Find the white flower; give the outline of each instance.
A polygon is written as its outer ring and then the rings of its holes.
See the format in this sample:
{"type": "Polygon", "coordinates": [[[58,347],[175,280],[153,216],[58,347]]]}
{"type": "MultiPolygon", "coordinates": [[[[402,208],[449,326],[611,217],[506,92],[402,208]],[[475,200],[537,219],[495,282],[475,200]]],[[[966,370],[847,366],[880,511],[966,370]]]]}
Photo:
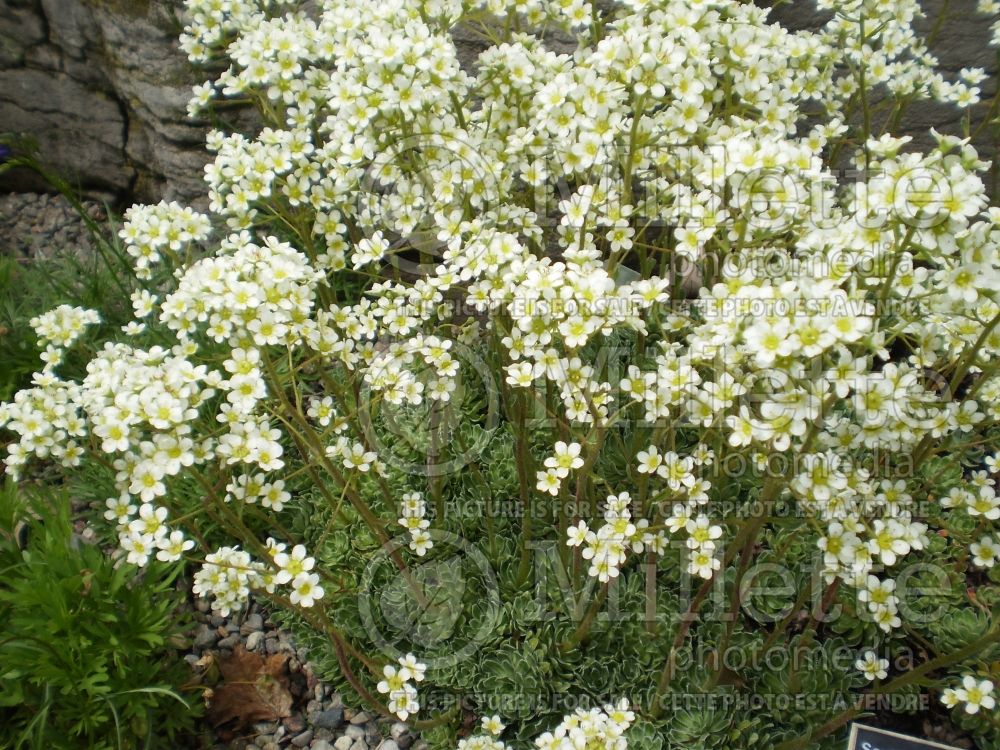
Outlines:
{"type": "Polygon", "coordinates": [[[864,656],[855,663],[856,668],[863,674],[868,681],[881,680],[886,678],[888,674],[889,661],[883,658],[879,658],[874,651],[870,650],[865,652],[864,656]]]}
{"type": "Polygon", "coordinates": [[[991,710],[995,707],[996,702],[993,696],[994,684],[988,680],[978,680],[972,675],[963,676],[961,687],[955,689],[954,696],[958,702],[965,703],[965,711],[969,714],[977,714],[981,708],[991,710]]]}
{"type": "Polygon", "coordinates": [[[290,595],[290,601],[295,604],[308,608],[313,606],[316,600],[322,598],[324,594],[324,590],[319,584],[319,574],[302,572],[298,574],[292,582],[292,591],[290,595]]]}

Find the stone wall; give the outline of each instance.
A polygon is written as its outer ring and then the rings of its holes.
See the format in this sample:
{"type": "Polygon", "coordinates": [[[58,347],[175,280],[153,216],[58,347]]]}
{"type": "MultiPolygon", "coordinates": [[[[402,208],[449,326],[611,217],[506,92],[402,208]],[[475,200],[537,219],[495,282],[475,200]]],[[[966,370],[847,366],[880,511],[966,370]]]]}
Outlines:
{"type": "MultiPolygon", "coordinates": [[[[204,195],[200,176],[206,155],[203,149],[204,127],[187,122],[185,111],[191,85],[205,77],[190,66],[177,46],[181,0],[0,0],[0,131],[26,131],[38,140],[44,161],[90,193],[121,200],[166,198],[190,201],[204,195]]],[[[988,45],[989,23],[975,11],[975,0],[924,0],[932,20],[945,4],[948,14],[932,46],[946,72],[954,73],[964,66],[980,65],[995,73],[997,66],[996,50],[988,45]]],[[[931,125],[948,132],[960,132],[955,109],[922,103],[911,108],[903,124],[904,131],[925,135],[931,125]]],[[[793,0],[775,8],[775,17],[791,28],[817,27],[824,19],[810,0],[793,0]]],[[[23,173],[0,178],[0,189],[38,189],[38,181],[23,173]]],[[[994,157],[993,134],[985,128],[976,143],[986,158],[994,157]]],[[[479,44],[458,34],[457,43],[466,62],[474,58],[479,44]]],[[[995,78],[984,83],[984,99],[993,96],[995,78]]]]}
{"type": "MultiPolygon", "coordinates": [[[[179,0],[1,0],[0,5],[0,131],[26,132],[38,141],[42,160],[88,192],[116,199],[168,197],[189,201],[203,192],[201,177],[204,161],[204,128],[187,122],[185,111],[191,85],[201,79],[177,47],[179,0]]],[[[5,176],[3,186],[15,189],[38,187],[37,178],[23,172],[5,176]]]]}

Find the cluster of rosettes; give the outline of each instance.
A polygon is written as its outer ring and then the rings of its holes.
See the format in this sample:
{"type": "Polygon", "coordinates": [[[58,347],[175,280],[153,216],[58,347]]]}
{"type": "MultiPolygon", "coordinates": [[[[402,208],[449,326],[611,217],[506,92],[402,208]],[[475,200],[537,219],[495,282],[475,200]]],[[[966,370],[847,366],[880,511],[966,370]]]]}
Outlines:
{"type": "Polygon", "coordinates": [[[417,713],[420,709],[416,687],[413,683],[421,682],[425,678],[426,665],[418,662],[413,654],[408,654],[398,659],[398,667],[390,664],[383,667],[383,680],[378,683],[377,688],[378,692],[388,695],[388,709],[405,722],[409,716],[417,713]]]}
{"type": "Polygon", "coordinates": [[[582,519],[576,525],[567,529],[567,544],[571,547],[583,546],[582,557],[590,562],[588,574],[602,582],[607,582],[619,575],[629,552],[641,553],[647,548],[661,555],[666,549],[666,536],[661,532],[647,532],[648,521],[643,519],[633,522],[630,507],[632,499],[628,491],[607,497],[604,513],[604,522],[594,533],[582,519]]]}
{"type": "Polygon", "coordinates": [[[419,556],[425,555],[428,550],[434,546],[430,534],[427,530],[431,523],[425,518],[426,512],[426,505],[421,492],[404,493],[402,497],[400,517],[397,522],[408,531],[411,539],[408,547],[419,556]]]}
{"type": "Polygon", "coordinates": [[[211,233],[211,223],[208,216],[174,202],[161,202],[154,205],[135,205],[126,210],[124,223],[119,235],[125,244],[126,252],[135,259],[136,274],[141,279],[150,279],[152,267],[161,262],[164,254],[168,255],[175,261],[182,258],[181,254],[191,243],[205,241],[211,233]]]}

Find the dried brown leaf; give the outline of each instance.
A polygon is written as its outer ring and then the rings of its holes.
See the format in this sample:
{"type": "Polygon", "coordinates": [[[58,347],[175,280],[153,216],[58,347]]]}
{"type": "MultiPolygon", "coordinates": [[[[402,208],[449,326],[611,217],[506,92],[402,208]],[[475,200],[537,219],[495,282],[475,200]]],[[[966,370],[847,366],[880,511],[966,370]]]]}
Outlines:
{"type": "Polygon", "coordinates": [[[290,716],[293,700],[289,687],[286,665],[288,660],[288,654],[276,654],[265,658],[247,651],[241,646],[237,646],[232,655],[217,661],[223,680],[215,690],[209,706],[209,718],[216,727],[233,722],[236,728],[243,728],[260,721],[273,721],[290,716]]]}

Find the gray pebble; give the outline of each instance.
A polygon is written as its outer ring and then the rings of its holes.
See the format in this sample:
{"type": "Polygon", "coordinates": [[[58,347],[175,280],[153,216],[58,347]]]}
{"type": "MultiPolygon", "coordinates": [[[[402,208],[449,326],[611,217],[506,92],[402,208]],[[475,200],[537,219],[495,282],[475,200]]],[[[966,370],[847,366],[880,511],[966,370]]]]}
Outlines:
{"type": "Polygon", "coordinates": [[[378,750],[400,750],[399,746],[394,740],[390,739],[386,739],[378,746],[378,750]]]}
{"type": "Polygon", "coordinates": [[[256,631],[258,632],[253,632],[248,635],[246,641],[246,649],[252,651],[256,651],[261,644],[264,637],[262,632],[256,631]]]}
{"type": "Polygon", "coordinates": [[[225,623],[225,619],[220,615],[212,615],[210,618],[210,624],[214,627],[220,627],[225,623]]]}
{"type": "Polygon", "coordinates": [[[357,725],[364,724],[370,721],[371,717],[368,713],[364,711],[360,711],[352,716],[350,719],[350,724],[357,725]]]}
{"type": "Polygon", "coordinates": [[[368,746],[366,742],[362,739],[357,739],[351,747],[351,750],[368,750],[368,746]]]}
{"type": "Polygon", "coordinates": [[[249,616],[239,629],[242,635],[246,636],[258,631],[263,631],[263,619],[260,614],[254,613],[249,616]]]}
{"type": "Polygon", "coordinates": [[[198,628],[193,644],[195,648],[203,650],[214,646],[218,640],[218,635],[213,629],[202,623],[198,628]]]}
{"type": "Polygon", "coordinates": [[[232,634],[218,641],[217,648],[224,649],[233,649],[240,641],[240,636],[237,634],[232,634]]]}
{"type": "Polygon", "coordinates": [[[349,725],[345,730],[345,736],[349,737],[352,739],[363,739],[365,735],[365,730],[359,726],[355,725],[349,725]]]}
{"type": "Polygon", "coordinates": [[[314,742],[311,747],[311,750],[334,750],[334,745],[332,745],[324,739],[321,739],[314,742]]]}
{"type": "Polygon", "coordinates": [[[398,743],[403,748],[407,747],[412,741],[412,736],[408,726],[401,722],[394,722],[390,728],[390,737],[398,743]]]}
{"type": "Polygon", "coordinates": [[[334,744],[335,750],[350,750],[354,743],[353,739],[345,735],[337,739],[334,744]]]}
{"type": "Polygon", "coordinates": [[[334,707],[324,711],[320,712],[311,717],[311,723],[317,728],[336,730],[343,724],[344,713],[342,707],[334,707]]]}
{"type": "Polygon", "coordinates": [[[312,740],[314,735],[313,730],[308,729],[296,736],[291,740],[291,744],[296,747],[306,747],[312,740]]]}

